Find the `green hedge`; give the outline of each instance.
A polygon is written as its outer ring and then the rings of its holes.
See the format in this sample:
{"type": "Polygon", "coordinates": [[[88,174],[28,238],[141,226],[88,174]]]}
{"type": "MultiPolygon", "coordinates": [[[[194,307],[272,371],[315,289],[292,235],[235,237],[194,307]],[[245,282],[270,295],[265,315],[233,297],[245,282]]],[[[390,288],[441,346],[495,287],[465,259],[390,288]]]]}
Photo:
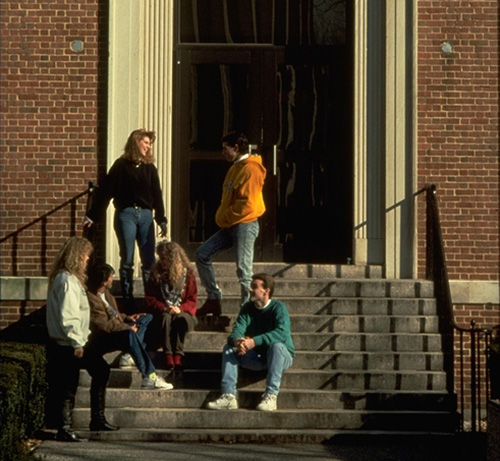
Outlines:
{"type": "Polygon", "coordinates": [[[25,441],[43,427],[45,411],[45,399],[47,387],[46,380],[46,350],[45,345],[13,342],[0,341],[0,428],[0,461],[20,460],[27,455],[25,441]]]}

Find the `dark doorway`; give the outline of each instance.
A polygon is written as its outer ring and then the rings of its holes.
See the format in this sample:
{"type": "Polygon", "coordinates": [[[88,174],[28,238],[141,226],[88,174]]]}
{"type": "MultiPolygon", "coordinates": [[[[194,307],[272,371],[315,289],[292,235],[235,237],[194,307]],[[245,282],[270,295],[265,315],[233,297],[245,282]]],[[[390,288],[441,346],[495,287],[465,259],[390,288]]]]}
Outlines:
{"type": "Polygon", "coordinates": [[[198,246],[216,230],[214,216],[220,200],[223,178],[229,166],[221,157],[220,138],[232,129],[246,132],[254,150],[261,154],[268,173],[264,193],[267,211],[261,220],[261,234],[256,245],[255,261],[317,262],[345,262],[350,253],[352,234],[352,147],[351,136],[352,116],[351,65],[348,35],[349,14],[344,2],[245,0],[232,1],[198,0],[194,2],[177,2],[178,43],[176,50],[174,117],[174,138],[172,236],[187,249],[191,258],[198,246]]]}

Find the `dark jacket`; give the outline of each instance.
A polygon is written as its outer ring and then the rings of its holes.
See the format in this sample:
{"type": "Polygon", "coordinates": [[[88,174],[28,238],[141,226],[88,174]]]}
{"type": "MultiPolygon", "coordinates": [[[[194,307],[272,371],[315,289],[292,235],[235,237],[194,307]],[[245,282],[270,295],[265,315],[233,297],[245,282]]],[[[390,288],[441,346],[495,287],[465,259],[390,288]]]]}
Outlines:
{"type": "Polygon", "coordinates": [[[114,163],[110,169],[103,183],[98,189],[93,203],[91,209],[87,212],[87,216],[93,221],[97,221],[106,209],[111,199],[116,209],[120,210],[129,207],[137,206],[143,208],[154,210],[155,215],[154,219],[159,224],[167,221],[165,214],[164,203],[162,197],[162,193],[157,169],[155,165],[143,163],[136,164],[120,156],[114,163]]]}

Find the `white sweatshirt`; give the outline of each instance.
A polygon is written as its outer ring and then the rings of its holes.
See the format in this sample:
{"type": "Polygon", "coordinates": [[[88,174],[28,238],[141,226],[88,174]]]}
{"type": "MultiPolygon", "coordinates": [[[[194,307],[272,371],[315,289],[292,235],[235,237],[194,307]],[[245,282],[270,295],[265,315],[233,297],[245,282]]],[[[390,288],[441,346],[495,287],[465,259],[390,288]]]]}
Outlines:
{"type": "Polygon", "coordinates": [[[49,290],[47,298],[47,313],[46,313],[48,333],[50,338],[54,340],[58,344],[64,346],[70,346],[74,348],[79,348],[85,345],[90,334],[89,326],[90,316],[90,309],[86,291],[78,279],[78,278],[66,271],[60,271],[56,276],[49,290]]]}

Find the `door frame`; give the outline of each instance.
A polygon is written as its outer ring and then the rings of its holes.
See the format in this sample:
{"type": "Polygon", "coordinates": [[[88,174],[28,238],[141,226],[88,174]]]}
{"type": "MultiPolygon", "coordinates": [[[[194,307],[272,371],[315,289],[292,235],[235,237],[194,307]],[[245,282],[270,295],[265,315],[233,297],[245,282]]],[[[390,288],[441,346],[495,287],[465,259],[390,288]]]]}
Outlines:
{"type": "MultiPolygon", "coordinates": [[[[190,205],[189,201],[190,185],[190,161],[198,159],[196,152],[192,157],[189,146],[190,132],[190,104],[185,103],[190,100],[189,67],[193,64],[247,64],[250,70],[249,129],[246,134],[252,144],[256,145],[255,151],[262,156],[267,173],[263,192],[267,210],[260,219],[260,235],[255,244],[254,261],[282,261],[281,245],[278,241],[276,220],[277,194],[277,182],[275,174],[274,144],[277,136],[276,127],[276,91],[275,78],[268,77],[276,75],[277,60],[282,58],[284,49],[268,45],[179,45],[176,51],[175,62],[173,105],[173,116],[172,197],[172,225],[171,230],[172,238],[181,244],[191,259],[201,242],[189,242],[190,205]],[[187,150],[190,154],[184,155],[187,150]]],[[[220,151],[200,154],[202,159],[223,160],[220,151]]],[[[217,183],[212,186],[220,191],[223,183],[217,183]]],[[[232,259],[231,255],[221,255],[220,259],[232,259]]]]}

